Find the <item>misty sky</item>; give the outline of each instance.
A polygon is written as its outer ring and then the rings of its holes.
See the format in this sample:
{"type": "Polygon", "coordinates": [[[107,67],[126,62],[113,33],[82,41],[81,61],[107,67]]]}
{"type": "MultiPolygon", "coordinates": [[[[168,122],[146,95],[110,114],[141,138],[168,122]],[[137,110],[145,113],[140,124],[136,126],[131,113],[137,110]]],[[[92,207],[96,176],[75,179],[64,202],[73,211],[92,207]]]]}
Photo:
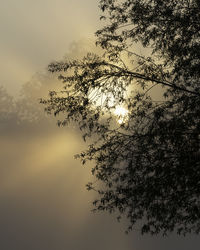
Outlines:
{"type": "Polygon", "coordinates": [[[0,249],[5,250],[111,250],[178,250],[199,249],[200,239],[196,236],[178,237],[174,235],[164,239],[160,236],[141,236],[137,231],[125,236],[126,220],[119,224],[116,220],[114,215],[104,213],[94,214],[89,211],[93,208],[91,204],[96,194],[86,190],[85,185],[92,178],[90,173],[91,165],[84,167],[73,156],[85,148],[85,144],[81,141],[81,136],[76,127],[70,128],[57,128],[55,119],[44,115],[43,108],[38,102],[38,98],[46,95],[49,89],[57,88],[59,84],[55,77],[47,73],[45,69],[51,61],[65,57],[76,57],[92,47],[90,43],[94,38],[94,33],[100,25],[99,19],[98,0],[0,0],[0,73],[0,86],[4,86],[5,90],[0,89],[0,249]],[[11,95],[18,98],[15,104],[12,99],[11,95]]]}
{"type": "Polygon", "coordinates": [[[1,36],[0,43],[0,64],[1,74],[0,85],[6,85],[10,93],[15,93],[23,83],[27,82],[34,73],[41,70],[46,67],[51,60],[61,59],[66,52],[70,44],[74,41],[85,38],[93,38],[93,35],[99,23],[99,19],[98,0],[86,0],[82,1],[78,0],[5,0],[0,0],[0,32],[1,36]]]}

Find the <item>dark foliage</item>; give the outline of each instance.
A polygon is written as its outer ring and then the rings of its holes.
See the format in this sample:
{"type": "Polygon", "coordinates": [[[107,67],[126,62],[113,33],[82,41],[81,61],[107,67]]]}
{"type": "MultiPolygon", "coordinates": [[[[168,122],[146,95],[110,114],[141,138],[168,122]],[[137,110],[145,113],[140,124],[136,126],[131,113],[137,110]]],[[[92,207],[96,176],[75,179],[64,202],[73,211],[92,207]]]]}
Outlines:
{"type": "Polygon", "coordinates": [[[128,231],[138,225],[142,233],[165,234],[174,231],[180,234],[195,233],[200,233],[200,84],[200,2],[196,0],[120,0],[101,0],[99,5],[105,15],[100,18],[106,20],[106,26],[97,32],[97,43],[106,51],[102,57],[90,53],[82,60],[56,62],[49,65],[49,72],[61,72],[59,77],[63,84],[63,91],[59,93],[51,91],[49,99],[40,101],[45,104],[47,112],[57,114],[64,113],[64,119],[59,121],[59,125],[66,125],[72,121],[76,121],[83,132],[83,138],[92,137],[94,143],[88,147],[87,151],[79,154],[83,164],[88,160],[95,163],[92,173],[103,185],[95,187],[92,182],[87,185],[88,189],[95,189],[99,194],[99,199],[94,201],[95,210],[119,211],[120,215],[126,215],[131,223],[128,231]],[[152,52],[150,57],[134,54],[134,47],[136,42],[141,43],[143,47],[150,47],[152,52]],[[162,95],[160,100],[153,98],[153,91],[156,86],[161,86],[160,91],[162,95]],[[128,109],[126,114],[114,114],[118,106],[128,109]]]}

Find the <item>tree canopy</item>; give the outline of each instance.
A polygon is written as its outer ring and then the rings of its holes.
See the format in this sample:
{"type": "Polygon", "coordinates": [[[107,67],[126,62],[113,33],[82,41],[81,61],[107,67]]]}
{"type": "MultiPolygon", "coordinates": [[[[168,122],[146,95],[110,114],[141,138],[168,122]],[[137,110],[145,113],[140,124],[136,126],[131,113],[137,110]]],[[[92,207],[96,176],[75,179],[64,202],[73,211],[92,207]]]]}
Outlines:
{"type": "Polygon", "coordinates": [[[71,122],[76,122],[83,133],[83,140],[90,138],[93,142],[86,151],[78,154],[83,164],[87,161],[94,161],[92,173],[101,184],[88,183],[87,188],[98,191],[99,196],[94,202],[95,210],[106,210],[110,212],[119,211],[119,220],[123,214],[128,218],[130,225],[127,231],[139,227],[142,233],[165,234],[174,231],[180,234],[195,233],[200,233],[200,105],[200,2],[195,0],[99,0],[99,6],[102,11],[101,19],[105,20],[105,26],[96,32],[97,39],[96,44],[103,49],[103,55],[89,53],[81,60],[65,60],[51,63],[48,68],[50,72],[59,74],[59,78],[63,83],[63,92],[51,91],[48,99],[40,101],[46,106],[46,111],[55,115],[63,113],[65,117],[57,123],[66,126],[71,122]],[[152,55],[139,54],[134,51],[137,44],[150,51],[152,55]],[[160,97],[156,96],[156,87],[160,97]]]}

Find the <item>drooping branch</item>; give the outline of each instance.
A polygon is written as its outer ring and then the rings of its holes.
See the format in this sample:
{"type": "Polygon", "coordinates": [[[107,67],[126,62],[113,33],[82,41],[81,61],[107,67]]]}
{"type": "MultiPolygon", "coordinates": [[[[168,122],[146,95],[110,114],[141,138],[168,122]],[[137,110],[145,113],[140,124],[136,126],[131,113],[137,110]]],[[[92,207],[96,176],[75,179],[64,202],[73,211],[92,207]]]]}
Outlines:
{"type": "Polygon", "coordinates": [[[166,81],[165,81],[155,78],[147,76],[146,75],[135,72],[130,71],[126,69],[124,69],[116,65],[109,63],[106,64],[117,69],[121,71],[119,71],[120,76],[132,76],[133,78],[140,79],[144,80],[149,81],[160,84],[161,85],[169,87],[173,89],[182,91],[195,95],[200,96],[200,93],[195,91],[189,90],[186,88],[181,87],[176,85],[176,84],[166,81]]]}

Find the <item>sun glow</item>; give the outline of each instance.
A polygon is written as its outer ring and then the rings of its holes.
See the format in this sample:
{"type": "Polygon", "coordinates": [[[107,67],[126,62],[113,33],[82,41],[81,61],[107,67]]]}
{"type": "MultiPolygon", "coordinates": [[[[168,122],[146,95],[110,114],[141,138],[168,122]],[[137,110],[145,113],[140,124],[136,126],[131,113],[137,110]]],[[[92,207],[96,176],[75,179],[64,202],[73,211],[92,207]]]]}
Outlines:
{"type": "Polygon", "coordinates": [[[116,117],[117,124],[118,122],[120,125],[128,121],[128,110],[125,108],[121,106],[116,104],[115,98],[112,93],[106,94],[102,93],[100,88],[97,89],[93,89],[90,93],[89,96],[89,100],[93,103],[94,107],[101,107],[103,110],[105,107],[105,111],[106,109],[110,109],[112,110],[112,114],[116,117]]]}
{"type": "Polygon", "coordinates": [[[119,106],[115,109],[114,113],[117,117],[117,122],[120,124],[125,123],[127,120],[128,110],[120,106],[119,106]]]}

